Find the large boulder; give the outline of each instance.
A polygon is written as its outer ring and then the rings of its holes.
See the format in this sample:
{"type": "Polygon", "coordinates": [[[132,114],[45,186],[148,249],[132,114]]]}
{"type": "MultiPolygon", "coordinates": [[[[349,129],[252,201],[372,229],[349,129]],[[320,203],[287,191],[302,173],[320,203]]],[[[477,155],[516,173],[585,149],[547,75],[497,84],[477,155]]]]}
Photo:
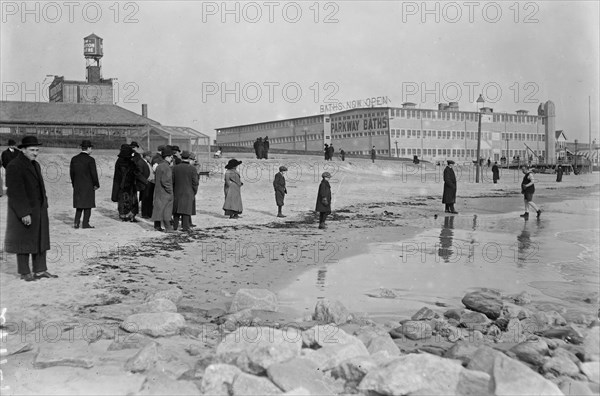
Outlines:
{"type": "Polygon", "coordinates": [[[285,362],[274,364],[269,367],[267,371],[267,375],[272,382],[285,391],[291,391],[297,388],[303,388],[307,390],[312,394],[317,395],[327,395],[333,393],[332,381],[326,377],[316,364],[310,360],[303,358],[295,358],[285,362]]]}
{"type": "Polygon", "coordinates": [[[588,377],[591,382],[598,384],[600,384],[600,362],[594,361],[596,362],[588,362],[582,363],[580,364],[581,372],[582,372],[588,377]]]}
{"type": "Polygon", "coordinates": [[[259,377],[245,373],[241,373],[236,376],[232,386],[232,396],[245,395],[243,396],[252,395],[260,396],[265,395],[278,395],[284,393],[269,380],[263,377],[259,377]]]}
{"type": "Polygon", "coordinates": [[[444,358],[460,360],[465,366],[470,362],[471,358],[475,353],[482,345],[481,343],[476,343],[465,341],[457,341],[451,348],[445,352],[443,356],[444,358]]]}
{"type": "Polygon", "coordinates": [[[479,395],[489,395],[493,394],[490,381],[490,376],[484,373],[464,369],[458,361],[442,358],[424,352],[423,354],[410,354],[399,357],[382,367],[369,371],[360,383],[358,389],[364,392],[373,392],[384,395],[426,394],[431,395],[462,395],[466,394],[479,395]]]}
{"type": "Polygon", "coordinates": [[[173,287],[168,289],[156,291],[148,295],[145,300],[147,302],[158,299],[167,299],[171,301],[175,304],[177,304],[183,299],[183,294],[182,290],[176,287],[173,287]]]}
{"type": "Polygon", "coordinates": [[[154,337],[161,337],[179,334],[180,330],[185,326],[185,319],[181,314],[172,312],[160,312],[156,313],[143,313],[131,315],[126,318],[124,322],[121,323],[120,327],[125,330],[133,333],[137,332],[154,337]]]}
{"type": "Polygon", "coordinates": [[[425,321],[407,321],[402,324],[402,334],[406,337],[412,340],[426,339],[432,337],[432,329],[430,324],[425,321]]]}
{"type": "Polygon", "coordinates": [[[216,352],[216,357],[219,362],[231,364],[235,365],[247,373],[258,375],[264,373],[269,366],[273,364],[282,362],[293,358],[299,356],[302,345],[302,338],[298,332],[295,337],[291,338],[286,331],[265,327],[240,327],[235,332],[228,334],[225,338],[218,346],[216,352]]]}
{"type": "Polygon", "coordinates": [[[320,322],[327,323],[343,324],[347,322],[352,319],[352,316],[346,307],[340,302],[336,300],[321,299],[317,303],[313,315],[313,319],[320,322]]]}
{"type": "Polygon", "coordinates": [[[481,331],[482,332],[487,329],[491,322],[485,314],[479,312],[467,311],[462,314],[460,321],[460,324],[469,329],[481,331]]]}
{"type": "Polygon", "coordinates": [[[323,347],[335,344],[345,344],[351,342],[357,342],[359,339],[347,333],[338,326],[332,325],[316,325],[306,330],[301,333],[303,344],[306,347],[312,348],[317,347],[323,347]]]}
{"type": "Polygon", "coordinates": [[[236,293],[228,312],[232,313],[247,309],[251,309],[276,312],[278,311],[279,307],[277,296],[272,292],[266,289],[239,289],[236,293]]]}
{"type": "MultiPolygon", "coordinates": [[[[88,369],[94,366],[94,357],[90,352],[88,346],[88,342],[84,340],[75,340],[71,342],[63,342],[45,343],[41,345],[33,361],[33,367],[39,369],[57,366],[64,366],[84,368],[88,369]]],[[[2,357],[5,357],[3,352],[2,357]]]]}
{"type": "Polygon", "coordinates": [[[494,320],[501,316],[503,305],[500,293],[492,289],[482,289],[467,294],[463,297],[462,302],[468,309],[485,314],[489,318],[494,320]]]}
{"type": "Polygon", "coordinates": [[[415,321],[422,320],[430,320],[435,318],[439,316],[434,312],[434,311],[427,307],[423,307],[411,317],[411,320],[415,321]]]}
{"type": "Polygon", "coordinates": [[[376,361],[372,357],[362,356],[347,359],[331,370],[331,374],[333,378],[341,379],[345,381],[347,390],[348,389],[356,388],[368,372],[377,369],[378,365],[376,361]]]}
{"type": "Polygon", "coordinates": [[[542,366],[545,362],[549,353],[549,349],[548,344],[541,338],[535,341],[528,341],[520,343],[511,348],[510,351],[516,355],[518,359],[524,362],[538,366],[542,366]]]}
{"type": "Polygon", "coordinates": [[[553,353],[551,358],[546,361],[543,365],[543,373],[551,373],[555,375],[559,376],[563,375],[573,377],[577,375],[580,371],[578,366],[576,363],[578,359],[574,354],[562,348],[557,348],[553,353]]]}
{"type": "Polygon", "coordinates": [[[200,390],[204,395],[225,396],[230,396],[234,381],[237,375],[241,373],[240,369],[234,366],[226,364],[212,364],[207,367],[202,378],[200,390]]]}
{"type": "Polygon", "coordinates": [[[163,298],[159,298],[152,300],[134,308],[134,313],[146,313],[169,312],[177,312],[177,306],[171,300],[163,298]]]}
{"type": "Polygon", "coordinates": [[[370,354],[373,354],[384,351],[391,355],[391,356],[400,355],[400,350],[389,334],[387,334],[371,338],[366,346],[370,354]]]}
{"type": "Polygon", "coordinates": [[[362,342],[358,339],[357,342],[351,342],[344,344],[339,344],[329,345],[316,350],[304,349],[302,356],[316,363],[320,370],[325,371],[331,370],[339,365],[344,361],[356,357],[365,356],[369,356],[369,352],[362,342]]]}

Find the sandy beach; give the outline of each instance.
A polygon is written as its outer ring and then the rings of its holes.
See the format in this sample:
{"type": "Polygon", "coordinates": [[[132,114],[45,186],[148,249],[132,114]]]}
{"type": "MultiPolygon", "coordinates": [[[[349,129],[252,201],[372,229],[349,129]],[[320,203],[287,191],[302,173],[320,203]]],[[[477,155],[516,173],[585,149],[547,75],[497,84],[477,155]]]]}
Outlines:
{"type": "MultiPolygon", "coordinates": [[[[542,206],[542,217],[525,222],[519,218],[523,205],[519,187],[521,172],[504,169],[499,184],[492,184],[488,167],[483,168],[483,182],[476,185],[471,167],[458,164],[457,216],[443,216],[441,168],[428,164],[418,168],[408,162],[356,160],[325,162],[322,158],[276,155],[272,159],[259,161],[240,154],[244,212],[239,220],[230,220],[223,215],[223,167],[231,155],[219,160],[201,161],[203,169],[213,170],[209,178],[201,177],[194,222],[198,227],[191,233],[164,234],[153,230],[151,222],[125,223],[118,220],[116,204],[110,201],[115,152],[94,151],[99,170],[101,187],[96,193],[97,208],[92,211],[91,223],[96,229],[73,229],[72,189],[68,175],[69,160],[78,151],[44,148],[40,157],[49,199],[50,231],[52,248],[48,255],[48,268],[60,278],[26,283],[17,277],[15,255],[2,253],[0,264],[0,308],[6,309],[5,321],[21,324],[20,333],[25,334],[40,324],[59,323],[64,332],[65,324],[106,320],[123,314],[122,307],[142,300],[150,292],[175,286],[182,290],[184,298],[178,306],[187,318],[195,313],[227,310],[236,291],[241,288],[265,288],[278,293],[284,317],[299,320],[311,312],[318,298],[334,298],[344,302],[351,311],[363,312],[378,321],[401,320],[424,306],[457,306],[465,293],[477,287],[493,287],[509,294],[527,290],[538,304],[560,304],[566,315],[594,317],[598,311],[599,174],[565,176],[562,183],[555,183],[555,175],[536,175],[536,202],[542,206]],[[313,210],[321,172],[332,172],[333,213],[328,220],[328,230],[319,230],[313,210]],[[285,219],[277,219],[272,180],[280,164],[288,166],[288,193],[284,208],[285,219]],[[380,298],[381,289],[394,291],[394,298],[380,298]]],[[[39,375],[25,363],[28,352],[3,364],[4,382],[11,386],[11,393],[35,393],[35,388],[24,379],[39,375]]],[[[0,231],[4,239],[7,197],[0,198],[0,231]]]]}

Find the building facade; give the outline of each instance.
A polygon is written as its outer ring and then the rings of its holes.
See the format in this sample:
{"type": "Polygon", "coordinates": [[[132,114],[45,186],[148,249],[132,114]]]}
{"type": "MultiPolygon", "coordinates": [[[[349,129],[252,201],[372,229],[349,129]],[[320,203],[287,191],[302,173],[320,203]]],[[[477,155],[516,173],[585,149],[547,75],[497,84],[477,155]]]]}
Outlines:
{"type": "Polygon", "coordinates": [[[479,111],[460,111],[457,103],[442,104],[436,109],[417,109],[413,103],[405,103],[400,107],[378,107],[353,109],[330,114],[222,128],[217,129],[217,146],[251,146],[257,137],[269,136],[271,147],[295,150],[320,151],[325,143],[333,144],[337,151],[343,148],[347,154],[368,155],[374,146],[378,156],[412,158],[416,155],[420,159],[436,162],[452,159],[458,162],[470,162],[476,159],[479,117],[481,113],[481,137],[480,158],[498,161],[505,157],[508,161],[518,157],[522,160],[531,159],[533,163],[555,163],[555,117],[554,104],[550,100],[539,107],[537,115],[529,115],[527,110],[519,110],[514,113],[495,113],[489,108],[484,108],[479,111]]]}

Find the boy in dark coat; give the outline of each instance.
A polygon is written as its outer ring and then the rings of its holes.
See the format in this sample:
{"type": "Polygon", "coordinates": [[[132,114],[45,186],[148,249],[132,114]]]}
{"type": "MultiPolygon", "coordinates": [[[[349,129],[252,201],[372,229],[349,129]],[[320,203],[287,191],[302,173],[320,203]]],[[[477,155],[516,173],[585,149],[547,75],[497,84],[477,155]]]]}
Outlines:
{"type": "Polygon", "coordinates": [[[499,180],[500,179],[499,170],[497,163],[498,162],[494,162],[494,164],[492,167],[493,179],[493,183],[496,184],[497,184],[497,180],[499,180]]]}
{"type": "Polygon", "coordinates": [[[95,208],[95,191],[100,187],[98,177],[95,159],[91,157],[92,147],[91,141],[87,140],[83,140],[81,144],[82,152],[72,158],[70,164],[70,176],[73,188],[73,206],[76,210],[74,221],[74,228],[79,228],[82,212],[83,214],[83,221],[82,228],[86,229],[95,228],[89,224],[92,208],[95,208]]]}
{"type": "Polygon", "coordinates": [[[443,173],[444,184],[442,204],[443,202],[445,205],[445,212],[449,213],[458,214],[454,207],[456,196],[457,187],[455,174],[453,170],[454,161],[448,159],[448,164],[443,173]]]}
{"type": "Polygon", "coordinates": [[[20,151],[17,157],[11,160],[7,169],[6,178],[8,202],[4,250],[9,253],[15,253],[17,257],[18,272],[24,281],[33,281],[40,278],[54,278],[58,277],[47,272],[46,259],[46,253],[50,248],[48,209],[48,202],[41,169],[37,159],[40,144],[35,136],[25,136],[19,146],[20,151]],[[29,266],[29,254],[32,258],[33,275],[29,266]]]}
{"type": "Polygon", "coordinates": [[[278,212],[277,217],[285,218],[286,216],[282,214],[282,207],[284,206],[284,202],[285,194],[287,194],[286,184],[285,179],[285,173],[288,169],[284,166],[280,166],[279,171],[275,176],[273,183],[274,188],[275,192],[276,205],[278,206],[278,212]]]}
{"type": "Polygon", "coordinates": [[[331,176],[329,172],[324,172],[322,175],[322,180],[319,187],[317,198],[315,211],[320,212],[319,225],[319,229],[326,229],[325,221],[327,216],[331,213],[331,188],[329,182],[331,176]]]}
{"type": "Polygon", "coordinates": [[[195,196],[197,192],[199,183],[199,176],[194,166],[190,164],[190,152],[184,150],[182,153],[182,163],[174,165],[172,169],[174,204],[173,205],[173,226],[174,230],[178,229],[180,218],[182,222],[182,230],[186,232],[190,231],[191,223],[191,217],[194,213],[195,201],[195,196]]]}

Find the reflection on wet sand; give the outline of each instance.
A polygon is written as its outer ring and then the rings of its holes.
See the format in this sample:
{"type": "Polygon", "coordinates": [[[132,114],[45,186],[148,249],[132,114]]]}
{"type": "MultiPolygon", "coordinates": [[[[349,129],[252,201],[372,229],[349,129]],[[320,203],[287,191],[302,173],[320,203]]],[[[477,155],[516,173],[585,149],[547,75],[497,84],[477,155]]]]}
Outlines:
{"type": "Polygon", "coordinates": [[[529,222],[524,222],[523,228],[521,232],[517,237],[517,253],[516,262],[517,266],[521,268],[525,266],[526,263],[532,263],[532,257],[537,253],[538,247],[536,243],[532,243],[531,239],[531,235],[529,229],[529,222]]]}
{"type": "Polygon", "coordinates": [[[317,272],[317,285],[320,289],[321,290],[325,290],[325,281],[327,272],[327,268],[325,267],[321,267],[317,272]]]}
{"type": "Polygon", "coordinates": [[[449,263],[451,257],[453,253],[452,246],[453,242],[454,216],[446,216],[444,219],[444,223],[440,232],[439,238],[440,240],[438,252],[438,256],[442,258],[445,263],[449,263]]]}

